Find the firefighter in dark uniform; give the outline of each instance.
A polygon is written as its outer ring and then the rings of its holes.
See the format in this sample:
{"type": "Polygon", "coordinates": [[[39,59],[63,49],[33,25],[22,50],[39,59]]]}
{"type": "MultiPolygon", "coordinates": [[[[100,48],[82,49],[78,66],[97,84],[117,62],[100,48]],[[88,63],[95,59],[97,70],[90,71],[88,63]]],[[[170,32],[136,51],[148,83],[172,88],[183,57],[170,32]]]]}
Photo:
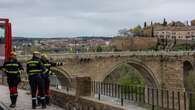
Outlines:
{"type": "Polygon", "coordinates": [[[13,108],[15,108],[18,94],[17,87],[18,85],[21,81],[20,75],[23,70],[23,68],[20,62],[18,62],[16,57],[16,53],[12,52],[11,53],[11,58],[7,61],[4,63],[2,68],[5,73],[7,76],[7,82],[9,87],[10,95],[11,103],[10,107],[13,108]]]}
{"type": "MultiPolygon", "coordinates": [[[[50,62],[47,55],[46,54],[42,54],[41,57],[41,59],[46,69],[47,70],[43,72],[42,77],[45,83],[44,85],[45,89],[46,104],[49,106],[51,105],[50,102],[50,80],[49,76],[52,75],[53,75],[50,69],[52,66],[56,66],[56,63],[50,62]]],[[[38,105],[40,105],[40,99],[38,99],[38,105]]],[[[40,97],[40,93],[38,91],[38,97],[40,97]]]]}
{"type": "Polygon", "coordinates": [[[33,55],[32,59],[27,62],[27,73],[29,77],[29,83],[31,88],[32,100],[32,109],[36,109],[36,105],[37,97],[36,98],[37,92],[37,87],[40,94],[40,95],[42,107],[44,110],[46,107],[45,97],[44,84],[44,80],[43,80],[41,75],[45,70],[45,68],[40,58],[40,56],[41,56],[39,52],[35,51],[34,53],[33,51],[33,55]]]}

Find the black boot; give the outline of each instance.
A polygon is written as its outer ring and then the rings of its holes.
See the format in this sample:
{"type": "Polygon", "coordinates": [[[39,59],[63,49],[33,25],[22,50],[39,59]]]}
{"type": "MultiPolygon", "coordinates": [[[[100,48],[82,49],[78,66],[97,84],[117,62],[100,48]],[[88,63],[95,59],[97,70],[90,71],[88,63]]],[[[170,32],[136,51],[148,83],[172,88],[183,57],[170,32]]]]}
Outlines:
{"type": "Polygon", "coordinates": [[[37,99],[37,106],[41,106],[41,100],[39,96],[37,99]]]}
{"type": "Polygon", "coordinates": [[[13,96],[13,103],[16,107],[16,105],[18,95],[14,95],[16,96],[13,96]]]}
{"type": "Polygon", "coordinates": [[[50,96],[46,96],[46,104],[49,106],[51,106],[50,100],[50,96]]]}
{"type": "Polygon", "coordinates": [[[11,108],[15,108],[16,105],[14,103],[14,96],[12,94],[10,97],[11,103],[9,107],[11,108]]]}
{"type": "Polygon", "coordinates": [[[17,105],[12,104],[8,107],[13,108],[17,107],[15,106],[17,105]]]}
{"type": "Polygon", "coordinates": [[[46,100],[44,99],[40,100],[42,101],[42,109],[45,109],[46,107],[46,100]]]}
{"type": "Polygon", "coordinates": [[[36,100],[32,100],[32,109],[36,109],[36,100]]]}

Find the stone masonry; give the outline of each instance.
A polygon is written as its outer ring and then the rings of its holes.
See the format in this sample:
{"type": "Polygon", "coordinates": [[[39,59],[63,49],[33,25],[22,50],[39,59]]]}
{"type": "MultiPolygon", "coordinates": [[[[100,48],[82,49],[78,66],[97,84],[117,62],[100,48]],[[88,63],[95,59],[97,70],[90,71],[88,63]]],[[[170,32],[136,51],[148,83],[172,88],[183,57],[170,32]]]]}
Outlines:
{"type": "MultiPolygon", "coordinates": [[[[188,62],[194,67],[195,61],[194,63],[195,54],[192,50],[192,52],[164,52],[166,51],[155,52],[153,51],[145,52],[139,51],[141,52],[124,52],[92,53],[88,53],[68,54],[50,55],[54,60],[59,61],[63,61],[64,65],[56,68],[63,70],[58,74],[56,75],[60,75],[64,74],[64,76],[69,78],[74,77],[88,76],[89,77],[93,80],[104,81],[107,76],[111,74],[112,74],[112,72],[122,64],[128,64],[132,66],[138,70],[142,75],[146,81],[149,86],[151,86],[159,88],[176,89],[181,88],[179,89],[184,88],[184,67],[183,63],[187,61],[188,62]]],[[[61,82],[63,82],[63,79],[61,79],[61,82]]]]}
{"type": "Polygon", "coordinates": [[[104,81],[106,77],[110,74],[118,67],[123,64],[128,64],[136,68],[142,75],[146,81],[149,86],[151,86],[159,88],[167,88],[171,89],[178,88],[184,88],[183,73],[183,62],[185,61],[189,61],[193,66],[194,62],[194,57],[188,56],[143,56],[145,57],[136,56],[124,57],[119,56],[115,57],[103,57],[84,59],[66,59],[65,63],[63,67],[60,67],[67,73],[74,76],[87,76],[91,77],[92,80],[104,81]]]}

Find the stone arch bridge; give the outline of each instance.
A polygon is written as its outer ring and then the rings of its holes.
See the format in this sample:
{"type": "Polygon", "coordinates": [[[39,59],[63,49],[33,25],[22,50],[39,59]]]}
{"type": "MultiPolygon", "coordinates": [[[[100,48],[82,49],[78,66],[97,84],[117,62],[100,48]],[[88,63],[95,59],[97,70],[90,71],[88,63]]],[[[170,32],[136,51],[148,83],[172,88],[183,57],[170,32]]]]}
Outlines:
{"type": "MultiPolygon", "coordinates": [[[[66,78],[78,76],[87,76],[91,77],[92,80],[104,81],[106,77],[112,73],[116,68],[123,64],[128,64],[130,65],[139,71],[149,86],[160,88],[174,89],[177,88],[184,88],[184,78],[187,73],[186,70],[187,71],[193,70],[195,63],[195,52],[191,51],[173,52],[157,51],[159,52],[150,51],[144,52],[140,51],[142,52],[119,52],[97,53],[83,53],[61,54],[50,54],[49,56],[54,59],[52,60],[63,62],[63,66],[57,67],[55,71],[59,70],[61,74],[62,82],[64,77],[68,82],[66,78]]],[[[20,61],[21,60],[25,60],[29,58],[31,56],[19,56],[20,61]]]]}

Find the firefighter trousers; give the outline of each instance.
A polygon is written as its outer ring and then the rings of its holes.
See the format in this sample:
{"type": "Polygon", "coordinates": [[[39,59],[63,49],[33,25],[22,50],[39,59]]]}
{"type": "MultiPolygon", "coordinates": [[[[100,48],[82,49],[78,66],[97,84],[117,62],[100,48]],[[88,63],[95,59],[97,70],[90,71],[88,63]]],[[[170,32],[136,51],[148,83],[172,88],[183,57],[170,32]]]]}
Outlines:
{"type": "Polygon", "coordinates": [[[20,77],[8,77],[7,79],[8,87],[9,85],[10,97],[11,103],[12,105],[16,105],[17,98],[18,94],[17,87],[21,80],[20,77]]]}
{"type": "Polygon", "coordinates": [[[36,102],[37,98],[36,96],[37,92],[37,87],[38,89],[38,90],[40,93],[40,98],[43,104],[45,101],[45,94],[44,85],[44,81],[41,77],[40,75],[33,75],[35,76],[30,76],[29,79],[30,87],[31,87],[32,101],[32,105],[35,106],[36,106],[36,102]]]}
{"type": "MultiPolygon", "coordinates": [[[[44,88],[45,92],[44,90],[45,94],[46,102],[48,105],[50,103],[49,99],[50,101],[50,81],[49,77],[42,77],[42,78],[44,81],[44,88]]],[[[37,96],[39,103],[40,101],[41,95],[38,89],[38,93],[37,96]]]]}

